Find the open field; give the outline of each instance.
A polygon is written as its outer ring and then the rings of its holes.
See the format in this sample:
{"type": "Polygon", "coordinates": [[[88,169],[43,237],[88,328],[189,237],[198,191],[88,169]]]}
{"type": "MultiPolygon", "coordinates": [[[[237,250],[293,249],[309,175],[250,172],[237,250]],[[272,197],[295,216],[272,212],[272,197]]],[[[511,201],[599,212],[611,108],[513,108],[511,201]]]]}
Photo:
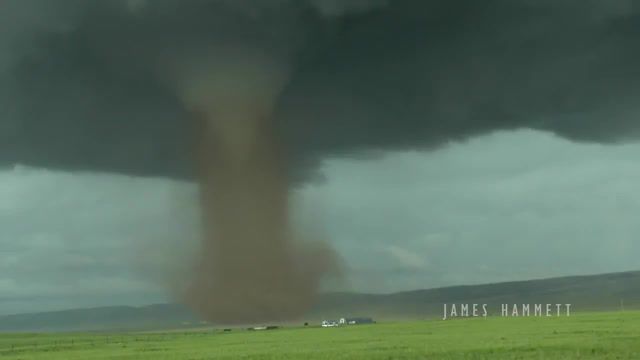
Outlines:
{"type": "Polygon", "coordinates": [[[611,312],[607,313],[577,314],[570,317],[536,318],[507,318],[497,317],[451,320],[444,321],[438,320],[359,325],[336,328],[286,328],[264,331],[234,330],[226,333],[219,330],[112,334],[101,333],[65,334],[0,334],[0,358],[5,359],[640,359],[640,312],[611,312]]]}

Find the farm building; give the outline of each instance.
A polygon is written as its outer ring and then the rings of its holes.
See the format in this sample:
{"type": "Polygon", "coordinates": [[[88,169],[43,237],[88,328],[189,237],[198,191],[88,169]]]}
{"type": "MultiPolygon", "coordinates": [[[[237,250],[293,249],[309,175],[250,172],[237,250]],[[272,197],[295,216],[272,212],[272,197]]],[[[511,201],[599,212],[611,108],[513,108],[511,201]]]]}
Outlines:
{"type": "Polygon", "coordinates": [[[358,318],[342,318],[339,320],[339,324],[342,325],[367,324],[371,324],[376,322],[371,318],[365,317],[360,317],[358,318]]]}

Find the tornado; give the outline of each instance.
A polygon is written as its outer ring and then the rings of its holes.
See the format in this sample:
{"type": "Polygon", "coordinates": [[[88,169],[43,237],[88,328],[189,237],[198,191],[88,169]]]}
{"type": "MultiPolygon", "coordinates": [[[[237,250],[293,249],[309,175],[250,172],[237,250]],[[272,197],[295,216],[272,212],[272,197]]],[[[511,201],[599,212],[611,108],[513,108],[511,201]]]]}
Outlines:
{"type": "Polygon", "coordinates": [[[213,55],[200,55],[180,65],[179,78],[179,93],[197,125],[196,132],[198,180],[202,213],[203,235],[200,253],[184,292],[184,301],[209,321],[228,324],[291,320],[302,316],[310,307],[322,276],[330,269],[334,255],[327,246],[310,245],[302,239],[296,238],[289,217],[288,182],[286,176],[286,153],[275,137],[272,124],[274,108],[279,95],[287,81],[289,73],[282,61],[256,51],[235,51],[226,49],[213,55]]]}

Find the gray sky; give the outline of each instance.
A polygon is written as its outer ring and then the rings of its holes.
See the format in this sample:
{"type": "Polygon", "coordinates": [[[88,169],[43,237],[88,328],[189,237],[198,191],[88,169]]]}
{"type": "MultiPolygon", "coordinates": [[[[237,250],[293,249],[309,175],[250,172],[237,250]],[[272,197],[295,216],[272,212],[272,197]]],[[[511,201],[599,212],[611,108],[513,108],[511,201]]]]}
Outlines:
{"type": "MultiPolygon", "coordinates": [[[[524,130],[512,132],[500,132],[449,145],[433,152],[396,152],[371,160],[337,158],[325,160],[321,168],[327,180],[323,183],[306,185],[294,193],[294,202],[301,226],[313,229],[331,241],[349,265],[344,286],[353,291],[384,292],[441,286],[640,269],[640,223],[636,222],[640,206],[640,168],[638,164],[640,144],[610,145],[572,142],[549,133],[524,130]]],[[[197,250],[197,189],[193,184],[183,181],[83,172],[64,172],[17,166],[0,172],[0,314],[91,306],[162,302],[170,300],[166,289],[174,286],[192,251],[197,250]]]]}

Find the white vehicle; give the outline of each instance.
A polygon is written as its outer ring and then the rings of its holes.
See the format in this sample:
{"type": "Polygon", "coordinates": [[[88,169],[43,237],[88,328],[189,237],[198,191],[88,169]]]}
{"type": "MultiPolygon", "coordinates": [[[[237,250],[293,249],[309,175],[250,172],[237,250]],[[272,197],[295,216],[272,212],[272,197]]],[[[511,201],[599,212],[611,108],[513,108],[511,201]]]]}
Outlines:
{"type": "Polygon", "coordinates": [[[321,326],[324,327],[337,327],[338,325],[339,324],[335,321],[331,320],[323,320],[321,326]]]}

